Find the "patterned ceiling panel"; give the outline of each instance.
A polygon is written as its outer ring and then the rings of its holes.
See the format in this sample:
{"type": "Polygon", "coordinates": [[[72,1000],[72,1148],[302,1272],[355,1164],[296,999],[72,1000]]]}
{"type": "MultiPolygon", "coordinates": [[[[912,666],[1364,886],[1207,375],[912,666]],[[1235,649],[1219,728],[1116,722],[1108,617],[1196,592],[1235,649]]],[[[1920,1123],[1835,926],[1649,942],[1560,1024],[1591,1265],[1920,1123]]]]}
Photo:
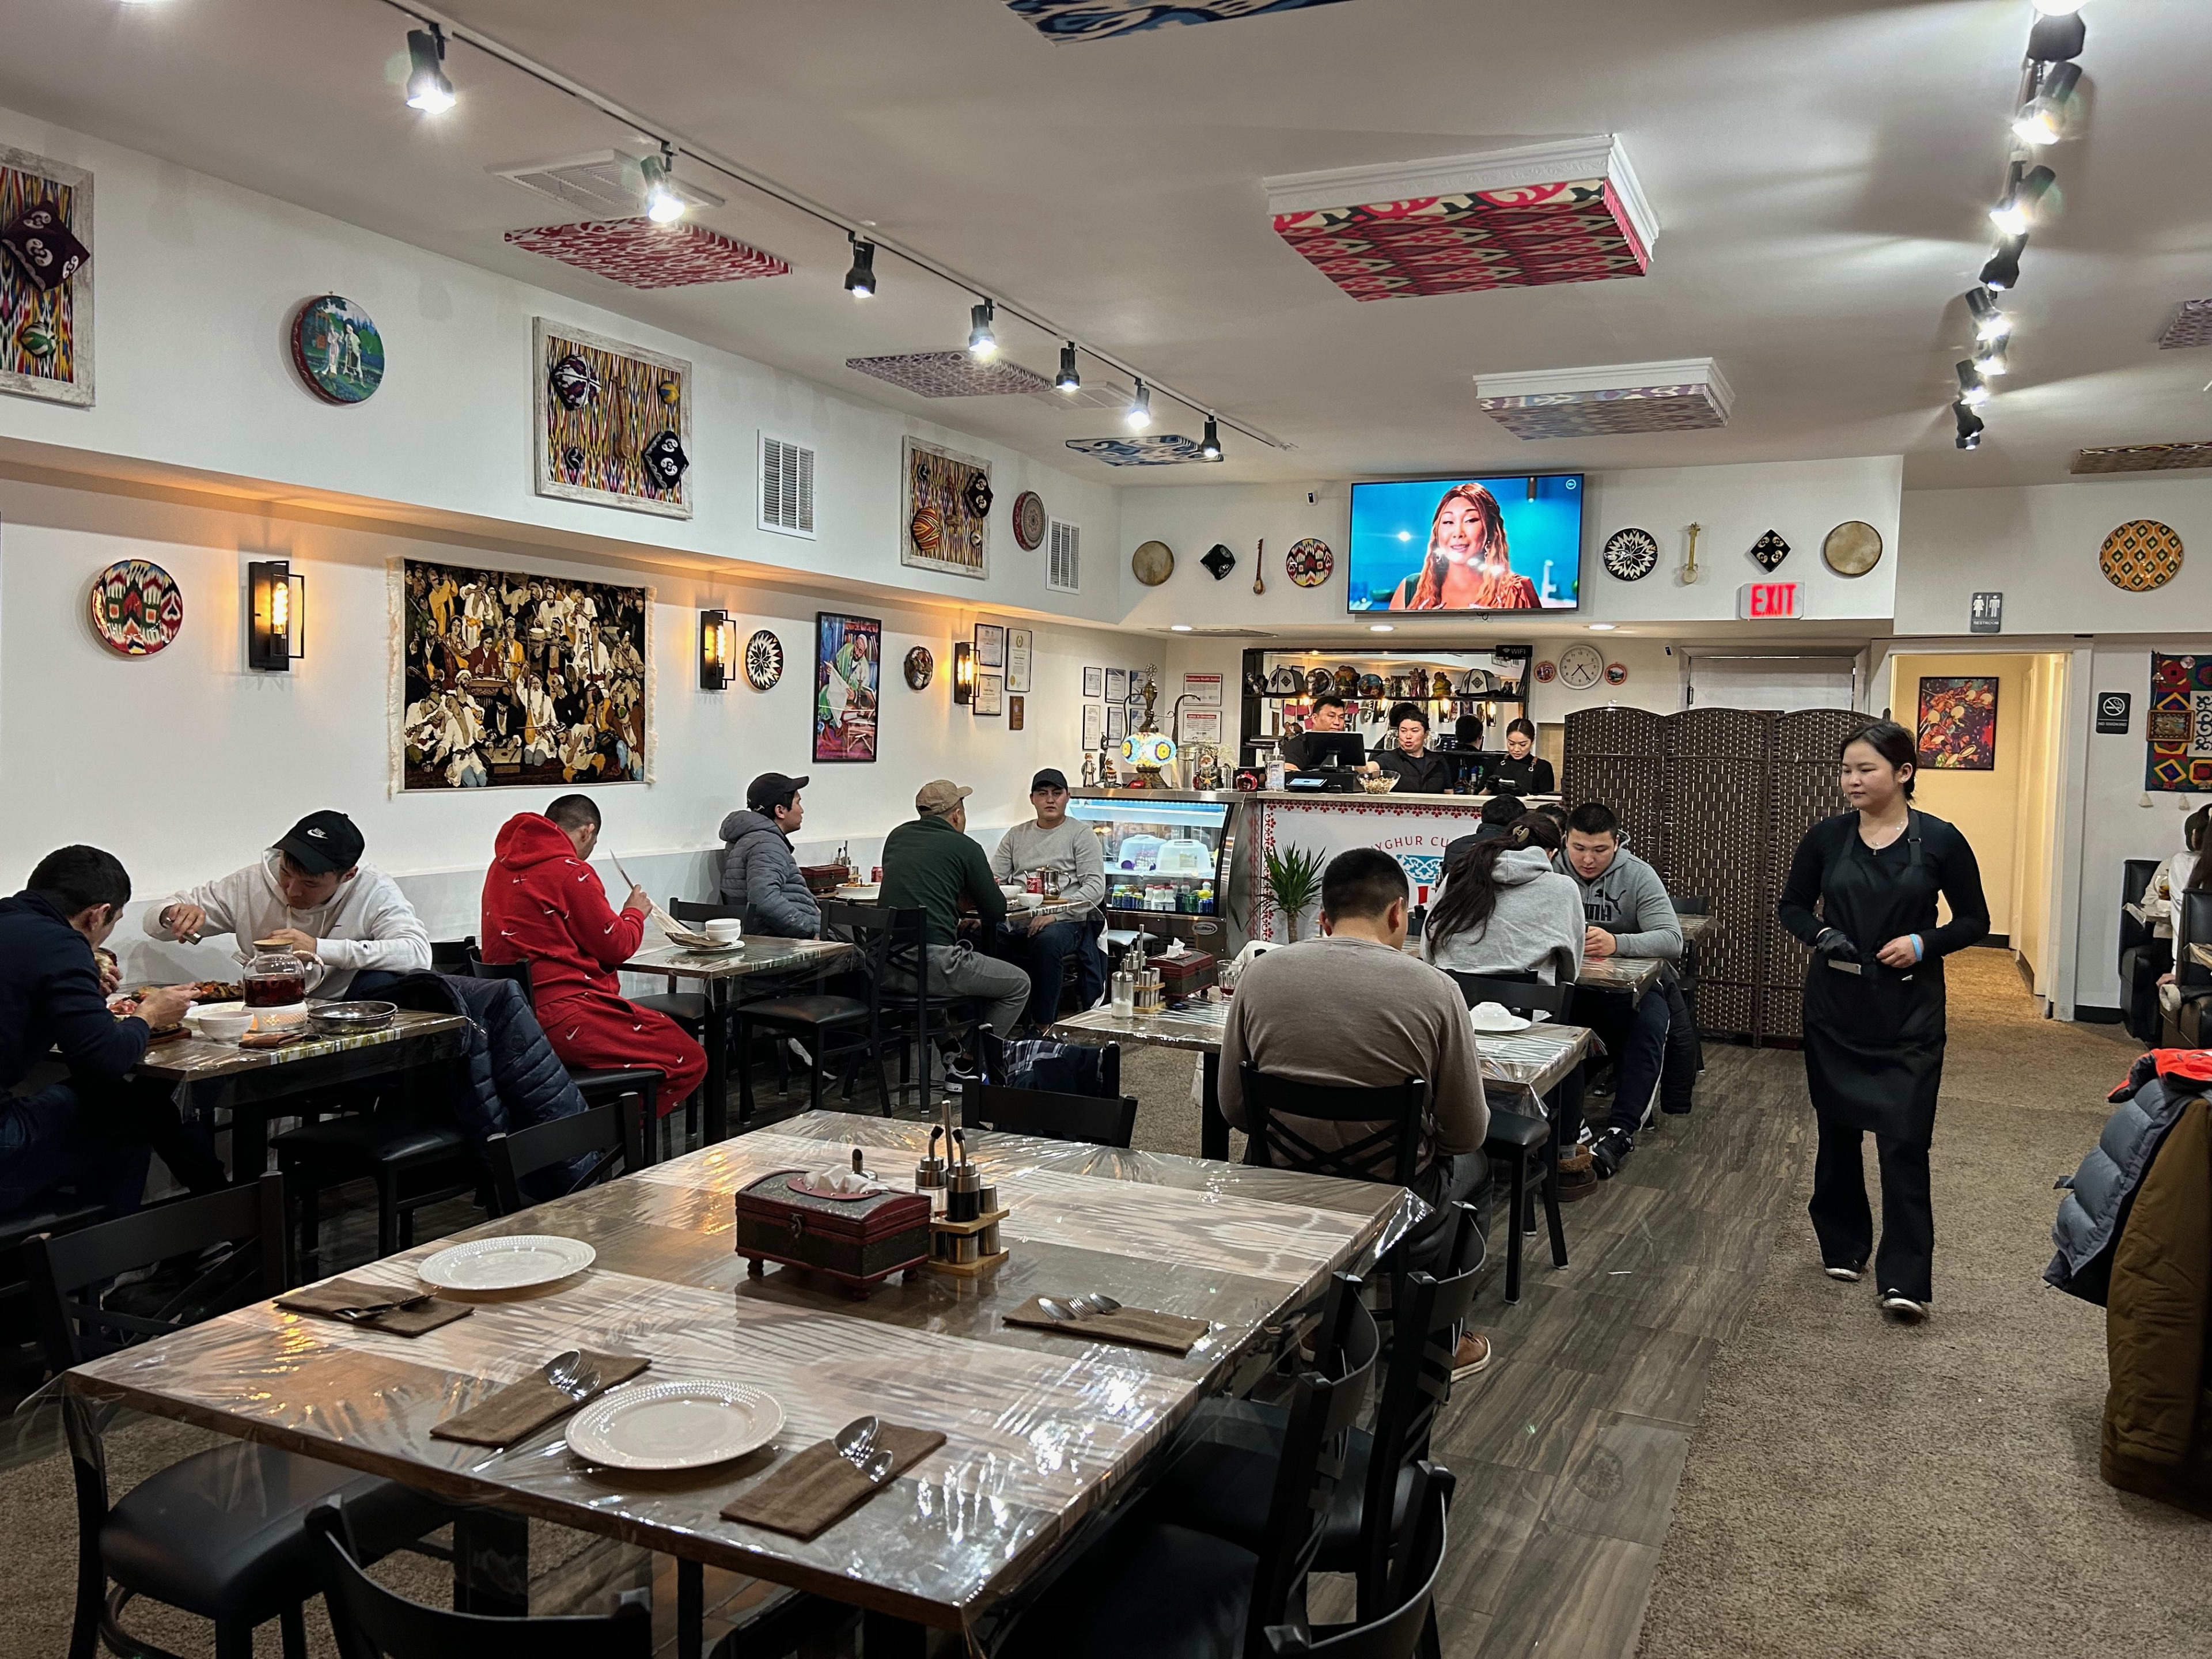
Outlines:
{"type": "Polygon", "coordinates": [[[1187,25],[1249,17],[1337,3],[1340,0],[1176,0],[1176,3],[1128,3],[1114,0],[1006,0],[1010,9],[1057,43],[1096,40],[1175,25],[1187,25]]]}
{"type": "Polygon", "coordinates": [[[1518,438],[1528,440],[1626,434],[1717,428],[1727,424],[1727,410],[1709,384],[1698,383],[1479,398],[1478,407],[1518,438]]]}
{"type": "Polygon", "coordinates": [[[2076,452],[2069,467],[2071,474],[2116,473],[2212,467],[2212,440],[2190,442],[2162,443],[2085,449],[2076,452]]]}
{"type": "Polygon", "coordinates": [[[931,398],[1029,394],[1051,391],[1049,380],[1004,358],[982,361],[961,349],[848,359],[846,367],[931,398]]]}
{"type": "Polygon", "coordinates": [[[2212,298],[2183,301],[2157,341],[2162,349],[2185,349],[2212,345],[2212,298]]]}
{"type": "Polygon", "coordinates": [[[1123,438],[1102,438],[1067,441],[1066,447],[1075,452],[1117,466],[1173,465],[1204,461],[1201,444],[1185,436],[1164,434],[1123,438]]]}
{"type": "Polygon", "coordinates": [[[658,224],[641,217],[532,228],[505,233],[505,241],[635,289],[652,289],[781,276],[791,269],[781,258],[694,223],[658,224]]]}

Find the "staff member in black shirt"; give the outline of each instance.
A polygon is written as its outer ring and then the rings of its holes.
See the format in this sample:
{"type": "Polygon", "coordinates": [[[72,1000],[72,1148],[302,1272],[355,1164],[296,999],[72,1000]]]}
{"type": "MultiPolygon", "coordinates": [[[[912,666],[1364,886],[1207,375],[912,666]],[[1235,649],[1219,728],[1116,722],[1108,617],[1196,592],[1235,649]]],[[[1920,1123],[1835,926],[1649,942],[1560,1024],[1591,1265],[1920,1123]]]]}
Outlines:
{"type": "Polygon", "coordinates": [[[1309,738],[1313,733],[1341,732],[1346,729],[1346,705],[1344,698],[1328,692],[1314,699],[1305,730],[1285,738],[1280,747],[1286,764],[1293,769],[1309,769],[1314,765],[1309,738]]]}
{"type": "Polygon", "coordinates": [[[1842,790],[1852,810],[1816,823],[1798,845],[1778,908],[1782,925],[1814,951],[1806,972],[1802,1048],[1820,1132],[1814,1192],[1808,1208],[1829,1277],[1859,1281],[1875,1239],[1862,1159],[1862,1134],[1875,1133],[1882,1186],[1883,1223],[1875,1267],[1881,1308],[1907,1324],[1924,1321],[1933,1293],[1929,1154],[1946,1039],[1944,956],[1981,940],[1990,924],[1973,850],[1956,827],[1910,806],[1917,755],[1913,733],[1886,720],[1849,737],[1840,749],[1842,790]],[[1937,894],[1949,902],[1953,920],[1937,927],[1937,894]]]}
{"type": "Polygon", "coordinates": [[[1428,750],[1429,718],[1421,708],[1411,702],[1401,702],[1391,710],[1390,720],[1396,734],[1397,748],[1376,754],[1375,760],[1382,770],[1399,777],[1398,789],[1409,793],[1449,793],[1455,781],[1455,769],[1449,758],[1428,750]]]}
{"type": "Polygon", "coordinates": [[[1506,758],[1496,763],[1490,771],[1488,782],[1492,793],[1511,793],[1522,795],[1547,795],[1558,793],[1553,763],[1533,754],[1536,733],[1533,723],[1526,718],[1516,718],[1509,724],[1505,735],[1506,758]]]}

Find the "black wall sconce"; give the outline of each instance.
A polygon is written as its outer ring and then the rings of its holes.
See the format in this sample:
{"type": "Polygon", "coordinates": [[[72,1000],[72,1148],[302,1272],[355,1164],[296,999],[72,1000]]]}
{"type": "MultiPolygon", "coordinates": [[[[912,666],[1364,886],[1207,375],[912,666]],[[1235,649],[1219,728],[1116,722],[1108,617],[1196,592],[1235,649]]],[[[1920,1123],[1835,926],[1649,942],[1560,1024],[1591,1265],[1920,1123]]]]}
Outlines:
{"type": "Polygon", "coordinates": [[[702,690],[721,690],[726,687],[729,673],[731,625],[728,611],[721,610],[705,610],[699,612],[699,685],[702,690]]]}
{"type": "Polygon", "coordinates": [[[971,642],[957,642],[953,647],[952,677],[953,700],[956,706],[970,705],[974,701],[976,686],[976,670],[974,647],[971,642]]]}
{"type": "Polygon", "coordinates": [[[293,661],[304,658],[305,578],[292,572],[287,560],[249,562],[250,622],[247,651],[248,666],[258,671],[288,672],[293,661]]]}

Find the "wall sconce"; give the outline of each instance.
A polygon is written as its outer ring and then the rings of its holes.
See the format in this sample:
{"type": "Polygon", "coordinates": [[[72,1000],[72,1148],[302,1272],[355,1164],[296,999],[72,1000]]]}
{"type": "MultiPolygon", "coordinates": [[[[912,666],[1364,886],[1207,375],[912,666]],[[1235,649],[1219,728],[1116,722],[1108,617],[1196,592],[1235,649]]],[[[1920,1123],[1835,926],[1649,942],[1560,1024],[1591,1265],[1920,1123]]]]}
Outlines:
{"type": "Polygon", "coordinates": [[[305,579],[291,571],[289,561],[250,562],[247,567],[251,604],[247,658],[250,668],[268,672],[287,672],[294,660],[304,659],[305,579]]]}
{"type": "Polygon", "coordinates": [[[976,690],[976,670],[974,647],[971,642],[957,642],[953,647],[952,684],[955,706],[972,705],[976,690]]]}
{"type": "Polygon", "coordinates": [[[707,610],[699,612],[699,684],[701,690],[720,690],[726,688],[728,680],[731,643],[731,621],[726,610],[707,610]]]}

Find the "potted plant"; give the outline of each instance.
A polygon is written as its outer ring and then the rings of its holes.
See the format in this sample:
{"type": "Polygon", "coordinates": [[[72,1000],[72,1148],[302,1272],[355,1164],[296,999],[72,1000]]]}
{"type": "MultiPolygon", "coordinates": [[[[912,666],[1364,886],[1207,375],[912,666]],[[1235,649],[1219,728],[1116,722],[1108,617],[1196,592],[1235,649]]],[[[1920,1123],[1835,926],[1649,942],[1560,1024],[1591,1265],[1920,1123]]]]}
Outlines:
{"type": "Polygon", "coordinates": [[[1320,852],[1287,845],[1279,850],[1271,848],[1264,854],[1266,886],[1273,902],[1285,915],[1290,943],[1298,941],[1300,917],[1318,901],[1325,859],[1320,852]]]}

